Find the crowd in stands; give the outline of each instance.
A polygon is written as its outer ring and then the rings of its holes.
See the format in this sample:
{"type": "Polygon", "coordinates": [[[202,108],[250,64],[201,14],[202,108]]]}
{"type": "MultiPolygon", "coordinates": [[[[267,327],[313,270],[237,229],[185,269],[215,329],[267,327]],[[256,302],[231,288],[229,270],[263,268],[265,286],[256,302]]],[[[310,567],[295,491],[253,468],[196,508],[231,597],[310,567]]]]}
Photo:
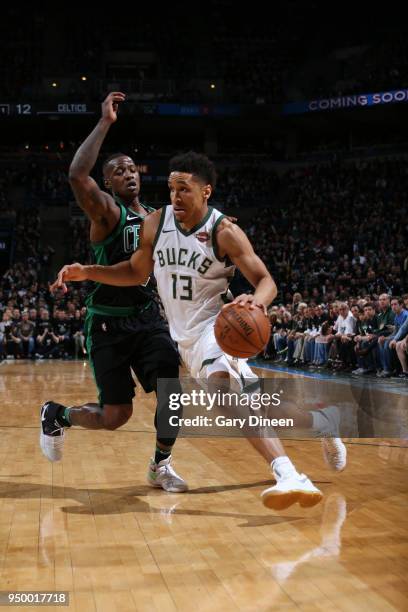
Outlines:
{"type": "Polygon", "coordinates": [[[70,226],[70,254],[73,261],[77,261],[85,264],[90,262],[89,235],[89,222],[85,217],[81,219],[71,219],[70,226]]]}
{"type": "Polygon", "coordinates": [[[25,202],[26,206],[30,206],[35,208],[39,205],[53,205],[60,204],[65,205],[72,199],[72,195],[67,178],[67,171],[68,163],[64,160],[58,159],[58,153],[53,160],[51,155],[46,156],[45,152],[33,154],[31,151],[26,151],[24,156],[20,161],[20,167],[23,163],[24,170],[20,173],[18,178],[20,186],[25,188],[27,196],[25,202]]]}
{"type": "Polygon", "coordinates": [[[0,281],[0,360],[9,357],[17,359],[26,358],[37,359],[52,358],[70,358],[83,356],[86,352],[83,333],[86,310],[83,305],[84,301],[84,293],[82,288],[74,288],[67,297],[60,295],[54,296],[49,293],[48,280],[41,280],[43,265],[40,258],[29,256],[20,263],[16,263],[6,271],[0,281]]]}
{"type": "MultiPolygon", "coordinates": [[[[256,208],[245,230],[253,240],[259,254],[272,272],[285,300],[296,291],[301,291],[306,303],[316,295],[329,302],[359,295],[387,293],[391,295],[401,295],[408,286],[408,229],[407,222],[408,168],[404,159],[343,163],[339,162],[299,168],[280,178],[280,189],[268,207],[256,208]]],[[[233,183],[236,192],[245,185],[245,176],[241,179],[237,169],[233,183]]]]}
{"type": "Polygon", "coordinates": [[[270,307],[269,315],[272,331],[271,339],[262,356],[266,359],[272,359],[289,367],[298,366],[315,369],[320,368],[350,372],[354,375],[359,376],[374,374],[381,378],[389,378],[393,375],[408,380],[408,293],[401,297],[382,294],[374,301],[371,295],[359,298],[350,298],[346,301],[320,302],[312,300],[307,304],[303,302],[301,293],[295,293],[290,304],[270,307]]]}
{"type": "Polygon", "coordinates": [[[10,305],[4,308],[0,325],[0,359],[10,358],[21,359],[44,359],[61,358],[65,359],[82,358],[86,355],[84,332],[84,321],[86,310],[84,306],[81,310],[72,302],[67,303],[67,308],[54,307],[51,317],[47,302],[38,308],[34,307],[23,308],[13,307],[10,299],[10,305]]]}
{"type": "Polygon", "coordinates": [[[0,220],[4,221],[7,220],[13,225],[16,219],[16,212],[10,204],[8,198],[8,190],[11,184],[15,181],[16,177],[16,172],[7,167],[0,167],[0,220]]]}
{"type": "Polygon", "coordinates": [[[36,171],[32,172],[31,183],[31,193],[36,202],[58,204],[65,204],[72,199],[72,195],[67,178],[67,173],[60,168],[53,169],[41,167],[36,167],[36,171]]]}
{"type": "MultiPolygon", "coordinates": [[[[408,287],[408,230],[407,219],[408,170],[405,159],[369,161],[338,162],[298,168],[279,178],[271,179],[278,189],[268,193],[278,194],[275,202],[269,201],[269,206],[256,209],[245,229],[260,256],[265,261],[277,282],[281,306],[273,306],[270,312],[273,335],[264,355],[290,366],[324,367],[352,372],[357,375],[377,373],[385,379],[394,373],[408,378],[408,295],[404,293],[408,287]]],[[[235,197],[229,200],[227,193],[235,194],[242,204],[263,203],[256,186],[270,180],[270,173],[253,169],[231,169],[220,175],[220,189],[227,205],[236,205],[235,197]],[[248,176],[256,179],[247,190],[248,176]]]]}
{"type": "Polygon", "coordinates": [[[11,211],[10,210],[8,201],[6,195],[6,178],[1,176],[0,181],[0,218],[7,218],[9,215],[11,211]]]}
{"type": "MultiPolygon", "coordinates": [[[[341,161],[298,167],[283,174],[259,165],[221,165],[215,199],[225,204],[227,214],[231,207],[253,208],[253,215],[238,219],[276,280],[279,290],[278,300],[271,314],[274,334],[266,354],[279,358],[283,355],[288,364],[303,363],[316,366],[329,365],[368,372],[381,368],[385,376],[401,367],[401,373],[406,372],[404,357],[405,327],[403,319],[408,305],[405,293],[408,288],[408,233],[407,218],[408,170],[404,158],[380,160],[341,161]],[[385,332],[381,326],[383,301],[388,301],[385,332]]],[[[53,249],[42,242],[40,209],[33,205],[19,210],[16,214],[14,263],[0,280],[0,354],[21,357],[72,357],[84,354],[83,332],[85,288],[73,286],[68,296],[51,296],[47,287],[53,273],[53,249]],[[40,332],[47,326],[47,336],[40,332]]],[[[68,254],[70,261],[89,262],[89,227],[85,217],[71,220],[68,254]]],[[[37,190],[39,171],[30,169],[23,181],[29,194],[37,190]]]]}
{"type": "Polygon", "coordinates": [[[49,282],[52,277],[52,261],[54,253],[53,249],[41,241],[41,216],[37,208],[23,208],[18,211],[16,215],[14,261],[12,265],[4,272],[0,279],[0,360],[7,358],[21,359],[26,358],[32,359],[61,358],[65,359],[80,358],[86,354],[84,331],[84,322],[86,311],[84,304],[85,291],[83,287],[74,287],[68,296],[52,295],[49,290],[49,282]]]}
{"type": "Polygon", "coordinates": [[[226,165],[218,172],[217,185],[214,196],[227,208],[232,207],[236,208],[246,206],[269,206],[271,203],[271,197],[278,192],[281,186],[281,182],[277,174],[272,171],[267,172],[258,164],[254,163],[253,165],[242,165],[238,168],[226,165]]]}
{"type": "Polygon", "coordinates": [[[49,293],[48,282],[41,282],[41,260],[29,255],[22,263],[16,263],[5,272],[0,282],[0,360],[11,356],[16,359],[27,358],[70,358],[85,354],[83,327],[86,309],[80,305],[84,302],[82,289],[72,291],[68,299],[61,296],[54,297],[49,293]]]}

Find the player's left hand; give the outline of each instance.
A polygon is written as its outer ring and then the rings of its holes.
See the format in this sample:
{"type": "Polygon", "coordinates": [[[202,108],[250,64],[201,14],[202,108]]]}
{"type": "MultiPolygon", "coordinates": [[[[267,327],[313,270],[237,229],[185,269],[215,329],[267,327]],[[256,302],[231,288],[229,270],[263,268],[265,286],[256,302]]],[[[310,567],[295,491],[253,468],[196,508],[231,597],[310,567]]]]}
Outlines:
{"type": "MultiPolygon", "coordinates": [[[[267,315],[267,309],[265,305],[257,300],[253,294],[241,294],[235,298],[232,304],[237,304],[240,306],[244,306],[247,304],[249,304],[250,309],[261,308],[265,315],[267,315]]],[[[225,305],[224,308],[229,305],[225,305]]]]}

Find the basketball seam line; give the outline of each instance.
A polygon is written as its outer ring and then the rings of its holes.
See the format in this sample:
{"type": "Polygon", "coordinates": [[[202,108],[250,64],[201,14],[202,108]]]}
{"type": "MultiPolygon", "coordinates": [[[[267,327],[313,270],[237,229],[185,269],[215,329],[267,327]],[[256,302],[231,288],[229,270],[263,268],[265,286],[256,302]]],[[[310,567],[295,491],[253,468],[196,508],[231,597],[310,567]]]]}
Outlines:
{"type": "MultiPolygon", "coordinates": [[[[225,322],[229,324],[233,329],[241,335],[241,329],[237,328],[230,320],[226,318],[223,312],[220,312],[221,316],[225,322]]],[[[259,349],[250,339],[246,338],[246,341],[252,346],[257,350],[255,351],[259,351],[259,349]]],[[[261,338],[263,337],[259,336],[261,340],[263,339],[261,338]]],[[[257,330],[258,331],[258,335],[259,335],[259,331],[257,330]]]]}

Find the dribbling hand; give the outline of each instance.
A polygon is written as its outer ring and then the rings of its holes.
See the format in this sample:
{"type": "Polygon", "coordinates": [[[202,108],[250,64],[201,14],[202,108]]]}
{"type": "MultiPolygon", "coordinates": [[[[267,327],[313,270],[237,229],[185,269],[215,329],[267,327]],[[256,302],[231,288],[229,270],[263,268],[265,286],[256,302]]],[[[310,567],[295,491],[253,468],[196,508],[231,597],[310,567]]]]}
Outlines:
{"type": "MultiPolygon", "coordinates": [[[[253,294],[241,294],[235,298],[232,304],[237,304],[241,306],[248,304],[250,305],[250,309],[261,308],[265,315],[267,315],[267,310],[266,306],[257,300],[253,294]]],[[[222,307],[224,308],[228,307],[229,303],[222,307]]]]}

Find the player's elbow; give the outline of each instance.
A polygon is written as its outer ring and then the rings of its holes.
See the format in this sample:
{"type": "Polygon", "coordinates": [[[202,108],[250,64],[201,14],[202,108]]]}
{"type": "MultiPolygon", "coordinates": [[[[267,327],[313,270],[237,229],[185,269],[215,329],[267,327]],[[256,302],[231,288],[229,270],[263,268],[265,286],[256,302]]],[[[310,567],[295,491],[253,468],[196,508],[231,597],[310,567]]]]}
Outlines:
{"type": "Polygon", "coordinates": [[[145,276],[143,275],[138,271],[133,270],[132,273],[132,284],[136,285],[140,285],[145,284],[146,280],[147,280],[145,276]]]}
{"type": "Polygon", "coordinates": [[[70,185],[74,185],[78,184],[79,180],[79,177],[76,172],[72,172],[70,171],[68,175],[68,180],[70,184],[70,185]]]}
{"type": "Polygon", "coordinates": [[[277,286],[275,282],[271,276],[271,293],[272,297],[271,298],[271,303],[276,298],[278,293],[277,286]]]}
{"type": "Polygon", "coordinates": [[[140,255],[140,250],[137,250],[132,256],[128,263],[129,268],[132,279],[132,283],[136,285],[144,285],[148,281],[150,274],[152,270],[152,267],[146,257],[140,255]]]}
{"type": "Polygon", "coordinates": [[[77,168],[71,166],[69,170],[68,176],[68,180],[71,186],[72,185],[78,185],[86,179],[88,175],[77,168]]]}
{"type": "Polygon", "coordinates": [[[269,273],[268,273],[263,277],[262,281],[263,285],[265,288],[268,294],[268,303],[272,303],[276,297],[278,292],[277,287],[275,282],[269,273]]]}
{"type": "Polygon", "coordinates": [[[131,286],[141,284],[141,281],[139,279],[140,275],[137,270],[133,266],[131,261],[127,261],[126,263],[119,264],[120,267],[122,280],[124,284],[131,286]]]}

